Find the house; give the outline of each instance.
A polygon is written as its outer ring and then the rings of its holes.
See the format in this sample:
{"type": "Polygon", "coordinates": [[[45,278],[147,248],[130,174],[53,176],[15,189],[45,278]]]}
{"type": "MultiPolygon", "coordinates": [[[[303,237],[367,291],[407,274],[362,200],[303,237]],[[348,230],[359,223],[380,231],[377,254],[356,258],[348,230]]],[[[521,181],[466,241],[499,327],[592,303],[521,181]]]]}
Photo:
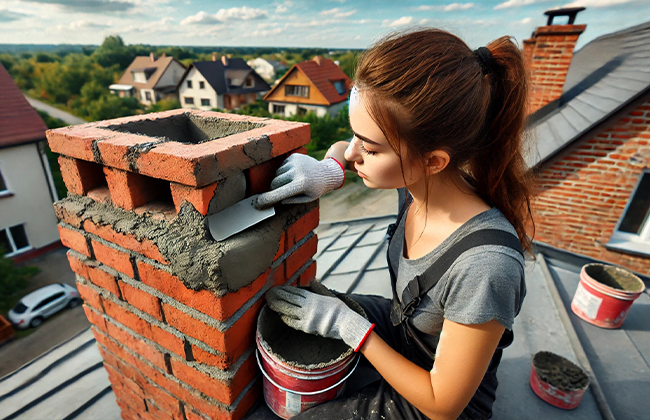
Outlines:
{"type": "Polygon", "coordinates": [[[146,105],[154,104],[161,99],[170,98],[176,98],[176,87],[179,81],[186,69],[185,66],[172,57],[169,57],[164,54],[157,59],[152,51],[149,56],[137,56],[125,71],[117,84],[113,84],[109,86],[110,91],[122,97],[136,97],[142,103],[146,105]]]}
{"type": "Polygon", "coordinates": [[[17,261],[23,261],[60,244],[56,218],[52,208],[52,203],[58,200],[47,157],[45,153],[45,133],[47,127],[38,114],[29,104],[4,67],[0,64],[0,246],[4,247],[5,254],[17,261]]]}
{"type": "Polygon", "coordinates": [[[312,111],[321,118],[327,114],[334,116],[348,103],[348,97],[351,86],[351,79],[331,60],[317,56],[312,59],[295,64],[264,98],[269,104],[269,112],[288,117],[296,114],[300,115],[312,111]]]}
{"type": "Polygon", "coordinates": [[[267,81],[271,83],[275,81],[277,72],[281,71],[286,69],[286,66],[278,61],[274,60],[267,60],[259,57],[254,59],[247,62],[248,65],[252,68],[262,77],[267,81]]]}
{"type": "Polygon", "coordinates": [[[533,206],[536,227],[535,239],[551,246],[619,265],[643,274],[650,274],[650,22],[605,35],[593,40],[574,54],[575,43],[586,26],[573,23],[581,7],[549,11],[549,25],[537,28],[532,37],[524,42],[524,54],[531,70],[532,92],[528,128],[536,140],[527,161],[537,177],[537,191],[533,206]],[[552,25],[553,17],[568,14],[569,25],[552,25]]]}
{"type": "Polygon", "coordinates": [[[211,61],[206,61],[192,63],[178,83],[178,94],[183,108],[208,110],[214,108],[232,110],[246,104],[253,103],[263,94],[270,90],[269,84],[240,58],[229,58],[223,55],[219,61],[214,53],[211,61]]]}

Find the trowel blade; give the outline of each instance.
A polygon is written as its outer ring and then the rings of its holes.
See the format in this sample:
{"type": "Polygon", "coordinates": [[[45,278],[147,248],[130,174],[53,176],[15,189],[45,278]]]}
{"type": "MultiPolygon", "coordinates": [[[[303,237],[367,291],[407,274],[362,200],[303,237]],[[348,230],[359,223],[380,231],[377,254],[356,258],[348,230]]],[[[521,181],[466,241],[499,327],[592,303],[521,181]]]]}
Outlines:
{"type": "Polygon", "coordinates": [[[210,232],[213,238],[217,241],[222,241],[233,235],[242,231],[262,221],[275,215],[275,211],[273,207],[261,210],[256,209],[253,204],[258,196],[254,195],[239,202],[207,218],[210,232]]]}

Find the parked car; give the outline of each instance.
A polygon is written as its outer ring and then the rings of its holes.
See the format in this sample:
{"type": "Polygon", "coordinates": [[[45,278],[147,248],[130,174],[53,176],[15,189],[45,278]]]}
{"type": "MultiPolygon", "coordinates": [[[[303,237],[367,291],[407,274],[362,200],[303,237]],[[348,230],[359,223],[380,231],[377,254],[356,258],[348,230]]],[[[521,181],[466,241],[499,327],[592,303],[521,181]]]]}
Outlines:
{"type": "Polygon", "coordinates": [[[43,287],[32,292],[22,298],[15,307],[8,312],[8,318],[16,328],[23,329],[30,327],[34,328],[42,324],[45,319],[59,311],[65,308],[72,308],[78,306],[81,302],[78,291],[73,287],[64,283],[57,283],[43,287]]]}

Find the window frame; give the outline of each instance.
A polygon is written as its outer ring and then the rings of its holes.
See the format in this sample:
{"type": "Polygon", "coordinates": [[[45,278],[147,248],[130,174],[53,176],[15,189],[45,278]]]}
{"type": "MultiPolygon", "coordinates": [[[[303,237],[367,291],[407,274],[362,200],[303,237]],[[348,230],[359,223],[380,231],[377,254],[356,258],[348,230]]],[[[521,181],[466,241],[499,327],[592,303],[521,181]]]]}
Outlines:
{"type": "Polygon", "coordinates": [[[346,93],[346,89],[345,80],[341,79],[342,80],[338,80],[332,81],[332,83],[335,89],[339,95],[345,95],[346,93]],[[337,89],[337,84],[340,84],[341,88],[342,88],[340,92],[338,88],[337,89]]]}
{"type": "Polygon", "coordinates": [[[291,96],[298,97],[309,98],[309,93],[310,87],[305,85],[285,85],[285,96],[291,96]],[[292,93],[288,93],[291,87],[292,93]],[[297,91],[297,93],[293,92],[297,91]]]}
{"type": "Polygon", "coordinates": [[[0,189],[0,198],[4,197],[13,196],[13,192],[11,191],[7,182],[2,173],[2,168],[0,167],[0,188],[2,188],[1,186],[4,185],[4,189],[0,189]]]}
{"type": "Polygon", "coordinates": [[[205,81],[199,81],[199,89],[205,89],[205,81]]]}
{"type": "Polygon", "coordinates": [[[187,82],[186,86],[188,89],[192,89],[193,88],[192,84],[192,80],[186,80],[186,84],[187,82]]]}
{"type": "Polygon", "coordinates": [[[144,93],[145,97],[144,100],[147,101],[152,101],[152,96],[150,91],[149,90],[145,90],[144,93]]]}
{"type": "Polygon", "coordinates": [[[639,176],[637,182],[623,211],[614,229],[606,246],[608,249],[624,251],[644,255],[650,255],[650,216],[646,215],[646,219],[642,223],[639,234],[620,231],[619,229],[627,213],[645,176],[650,177],[650,169],[644,169],[639,176]]]}
{"type": "Polygon", "coordinates": [[[190,97],[186,96],[182,99],[184,99],[184,103],[187,105],[193,105],[195,104],[194,97],[190,97]]]}
{"type": "Polygon", "coordinates": [[[254,81],[253,77],[250,77],[250,76],[246,78],[244,82],[244,87],[246,88],[250,88],[254,87],[254,81]]]}
{"type": "Polygon", "coordinates": [[[201,98],[201,106],[206,106],[210,107],[211,106],[211,102],[209,98],[201,98]],[[203,102],[205,101],[209,102],[206,104],[203,102]]]}
{"type": "Polygon", "coordinates": [[[0,229],[0,231],[4,231],[8,241],[12,249],[6,250],[5,257],[9,257],[31,250],[33,247],[29,241],[29,237],[23,224],[21,224],[10,226],[0,229]],[[17,227],[21,227],[24,231],[27,242],[27,246],[19,249],[17,248],[11,232],[11,229],[17,227]]]}
{"type": "Polygon", "coordinates": [[[285,114],[286,112],[286,105],[279,105],[273,104],[272,108],[273,114],[285,114]],[[283,110],[279,111],[275,110],[278,108],[280,108],[283,110]]]}

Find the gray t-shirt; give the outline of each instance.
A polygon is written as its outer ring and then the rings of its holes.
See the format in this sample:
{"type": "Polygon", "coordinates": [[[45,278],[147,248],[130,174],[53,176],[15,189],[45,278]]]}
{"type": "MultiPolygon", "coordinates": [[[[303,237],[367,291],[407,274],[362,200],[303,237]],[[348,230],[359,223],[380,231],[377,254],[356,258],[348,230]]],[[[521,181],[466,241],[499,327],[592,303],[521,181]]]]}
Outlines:
{"type": "MultiPolygon", "coordinates": [[[[524,258],[516,251],[508,247],[497,245],[484,245],[464,251],[421,301],[410,320],[415,328],[425,334],[423,338],[432,348],[436,347],[444,319],[464,324],[480,324],[494,319],[511,331],[515,316],[519,313],[526,292],[524,274],[524,258]]],[[[480,229],[500,229],[516,235],[515,229],[497,208],[492,208],[473,217],[460,227],[433,250],[423,257],[415,259],[406,259],[403,255],[404,233],[404,216],[400,221],[389,248],[389,262],[397,278],[396,288],[398,297],[401,299],[404,288],[416,276],[422,275],[433,262],[455,243],[470,233],[480,229]]]]}

